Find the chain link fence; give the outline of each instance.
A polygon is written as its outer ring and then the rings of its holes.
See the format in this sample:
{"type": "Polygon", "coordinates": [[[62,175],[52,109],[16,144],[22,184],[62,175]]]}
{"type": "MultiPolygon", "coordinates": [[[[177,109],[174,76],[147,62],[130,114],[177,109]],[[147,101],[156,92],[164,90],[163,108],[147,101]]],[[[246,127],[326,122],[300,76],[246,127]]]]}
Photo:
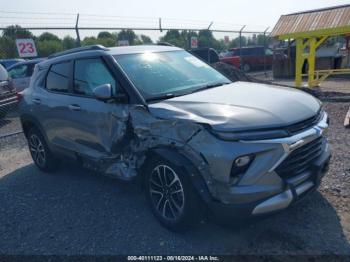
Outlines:
{"type": "MultiPolygon", "coordinates": [[[[0,12],[0,29],[2,33],[0,37],[0,63],[3,69],[7,70],[9,77],[0,79],[0,140],[22,132],[19,116],[17,100],[17,92],[28,86],[35,63],[16,67],[11,67],[9,63],[19,62],[16,45],[16,39],[30,38],[34,40],[38,56],[34,58],[44,58],[55,52],[92,44],[101,44],[105,46],[118,46],[126,43],[131,45],[144,44],[154,44],[158,42],[168,42],[172,44],[189,50],[196,47],[201,48],[212,48],[220,52],[233,47],[262,45],[266,48],[271,40],[268,36],[267,29],[253,30],[242,26],[190,20],[182,21],[174,19],[134,18],[127,19],[120,17],[89,15],[61,14],[23,13],[0,12]],[[197,43],[191,42],[194,36],[197,43]],[[56,22],[60,19],[62,23],[56,22]],[[130,28],[131,22],[134,26],[130,28]]],[[[231,77],[237,77],[237,72],[232,72],[231,77]]],[[[269,70],[264,67],[259,70],[269,70]]]]}

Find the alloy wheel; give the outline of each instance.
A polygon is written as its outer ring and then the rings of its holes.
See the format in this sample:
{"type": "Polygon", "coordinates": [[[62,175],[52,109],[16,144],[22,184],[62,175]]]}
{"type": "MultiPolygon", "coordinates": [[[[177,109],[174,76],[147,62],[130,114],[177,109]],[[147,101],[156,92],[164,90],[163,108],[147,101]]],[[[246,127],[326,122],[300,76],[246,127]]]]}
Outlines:
{"type": "Polygon", "coordinates": [[[166,165],[157,165],[152,171],[149,180],[149,187],[151,199],[156,210],[164,219],[172,221],[177,220],[182,214],[184,209],[185,201],[185,196],[183,186],[177,174],[173,169],[166,165]]]}
{"type": "Polygon", "coordinates": [[[46,162],[46,158],[45,149],[40,139],[37,135],[33,134],[30,137],[29,142],[29,146],[31,154],[35,163],[42,167],[44,166],[46,162]]]}

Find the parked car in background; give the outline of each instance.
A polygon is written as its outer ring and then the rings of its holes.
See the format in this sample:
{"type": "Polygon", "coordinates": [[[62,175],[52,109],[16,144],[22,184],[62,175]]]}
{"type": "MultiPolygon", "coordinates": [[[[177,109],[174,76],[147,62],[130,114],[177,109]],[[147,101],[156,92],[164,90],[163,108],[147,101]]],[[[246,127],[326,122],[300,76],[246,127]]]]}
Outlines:
{"type": "Polygon", "coordinates": [[[209,64],[220,62],[220,60],[219,55],[215,49],[211,48],[196,48],[198,49],[193,49],[189,51],[189,52],[205,62],[209,64]]]}
{"type": "Polygon", "coordinates": [[[254,47],[232,48],[227,51],[220,54],[220,61],[230,64],[242,69],[243,71],[248,72],[255,69],[263,69],[264,67],[271,68],[273,63],[273,53],[271,49],[262,47],[254,47]]]}
{"type": "Polygon", "coordinates": [[[6,69],[7,69],[11,66],[19,62],[22,62],[26,60],[23,59],[0,59],[0,64],[6,69]]]}
{"type": "Polygon", "coordinates": [[[15,104],[17,101],[16,93],[14,89],[11,85],[10,80],[8,73],[5,68],[1,65],[0,66],[0,118],[3,118],[7,113],[13,104],[15,104]]]}
{"type": "Polygon", "coordinates": [[[37,59],[29,60],[17,63],[8,68],[8,72],[11,79],[11,81],[10,79],[12,85],[16,90],[18,92],[23,90],[29,86],[30,80],[34,70],[35,65],[40,62],[44,60],[43,58],[41,58],[37,59]]]}
{"type": "Polygon", "coordinates": [[[331,154],[324,132],[328,126],[328,117],[320,101],[308,94],[295,89],[242,81],[233,82],[206,63],[182,49],[170,46],[141,45],[109,48],[101,46],[90,46],[69,50],[53,55],[35,67],[30,87],[21,92],[19,99],[20,118],[33,160],[38,168],[47,172],[55,170],[60,159],[71,159],[108,176],[129,181],[135,179],[143,182],[148,203],[155,216],[163,225],[172,230],[182,229],[199,220],[203,209],[209,209],[216,217],[226,216],[240,218],[254,217],[278,211],[286,208],[317,188],[327,169],[331,154]]]}
{"type": "Polygon", "coordinates": [[[220,62],[221,62],[232,65],[233,66],[238,69],[240,69],[240,57],[236,55],[234,55],[234,52],[229,50],[222,52],[219,55],[220,62]]]}

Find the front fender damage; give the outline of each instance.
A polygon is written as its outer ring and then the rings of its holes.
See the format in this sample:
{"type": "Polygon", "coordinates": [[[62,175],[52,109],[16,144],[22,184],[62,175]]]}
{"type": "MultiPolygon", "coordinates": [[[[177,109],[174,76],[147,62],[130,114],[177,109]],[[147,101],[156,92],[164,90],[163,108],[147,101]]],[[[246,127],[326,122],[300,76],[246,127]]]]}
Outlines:
{"type": "Polygon", "coordinates": [[[125,180],[130,180],[136,177],[138,173],[142,172],[140,169],[145,162],[147,153],[154,148],[164,147],[171,148],[189,159],[193,165],[202,176],[212,194],[214,193],[209,187],[212,183],[212,178],[210,174],[208,164],[201,153],[194,150],[189,144],[192,139],[202,132],[207,132],[202,125],[186,120],[172,120],[155,118],[142,105],[129,108],[128,112],[129,118],[124,122],[125,128],[119,128],[125,132],[119,135],[119,139],[115,143],[111,157],[103,159],[103,171],[105,175],[125,180]]]}

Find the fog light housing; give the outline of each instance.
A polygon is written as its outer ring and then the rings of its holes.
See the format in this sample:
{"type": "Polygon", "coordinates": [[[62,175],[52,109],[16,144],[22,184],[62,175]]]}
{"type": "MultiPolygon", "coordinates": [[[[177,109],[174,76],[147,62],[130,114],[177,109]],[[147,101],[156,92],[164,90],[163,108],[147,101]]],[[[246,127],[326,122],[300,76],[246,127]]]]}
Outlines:
{"type": "Polygon", "coordinates": [[[243,174],[247,171],[255,156],[253,155],[243,155],[245,156],[240,156],[235,159],[232,166],[230,176],[230,184],[235,184],[239,181],[243,174]]]}
{"type": "Polygon", "coordinates": [[[249,155],[244,155],[246,156],[242,156],[235,159],[234,164],[237,167],[243,167],[250,163],[251,159],[251,156],[249,155]]]}

